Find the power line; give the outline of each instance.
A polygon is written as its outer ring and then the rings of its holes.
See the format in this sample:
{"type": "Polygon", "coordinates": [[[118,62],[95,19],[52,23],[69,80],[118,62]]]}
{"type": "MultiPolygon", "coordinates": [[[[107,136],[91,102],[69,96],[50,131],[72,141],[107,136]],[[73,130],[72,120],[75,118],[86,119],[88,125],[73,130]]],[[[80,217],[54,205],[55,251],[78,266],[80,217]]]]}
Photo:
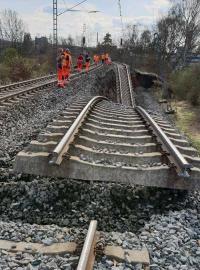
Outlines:
{"type": "Polygon", "coordinates": [[[70,8],[67,9],[57,15],[58,16],[59,16],[63,14],[68,11],[70,11],[76,7],[89,0],[84,0],[80,2],[70,8]]]}

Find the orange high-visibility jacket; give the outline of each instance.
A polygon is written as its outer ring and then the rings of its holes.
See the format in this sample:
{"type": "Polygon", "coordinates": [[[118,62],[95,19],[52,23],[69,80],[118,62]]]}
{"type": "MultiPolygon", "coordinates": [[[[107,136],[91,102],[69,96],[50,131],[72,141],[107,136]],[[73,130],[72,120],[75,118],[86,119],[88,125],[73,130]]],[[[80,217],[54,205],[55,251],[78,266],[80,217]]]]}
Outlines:
{"type": "Polygon", "coordinates": [[[102,61],[103,60],[105,60],[105,55],[103,53],[101,56],[102,61]]]}
{"type": "Polygon", "coordinates": [[[71,67],[72,63],[72,58],[70,54],[66,52],[64,54],[65,56],[63,62],[63,66],[69,68],[71,67]]]}

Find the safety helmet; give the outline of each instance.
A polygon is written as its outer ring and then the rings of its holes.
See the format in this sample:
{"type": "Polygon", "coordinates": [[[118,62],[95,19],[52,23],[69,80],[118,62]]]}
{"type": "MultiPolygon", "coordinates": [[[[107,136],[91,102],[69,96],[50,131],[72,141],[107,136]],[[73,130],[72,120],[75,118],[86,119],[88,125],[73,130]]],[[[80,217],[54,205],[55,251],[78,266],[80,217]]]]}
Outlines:
{"type": "Polygon", "coordinates": [[[65,52],[71,53],[68,47],[67,49],[66,47],[65,52]]]}

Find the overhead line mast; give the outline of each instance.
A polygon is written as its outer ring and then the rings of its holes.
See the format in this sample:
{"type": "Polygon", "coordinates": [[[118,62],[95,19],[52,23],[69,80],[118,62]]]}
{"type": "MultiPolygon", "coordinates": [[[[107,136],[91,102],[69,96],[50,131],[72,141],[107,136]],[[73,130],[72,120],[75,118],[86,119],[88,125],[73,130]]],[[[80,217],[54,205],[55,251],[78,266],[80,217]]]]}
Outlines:
{"type": "Polygon", "coordinates": [[[54,62],[56,61],[58,45],[58,16],[59,16],[67,12],[67,11],[71,11],[76,7],[89,0],[83,0],[80,2],[76,4],[70,8],[65,10],[62,12],[58,14],[58,0],[53,0],[53,52],[54,62]]]}
{"type": "Polygon", "coordinates": [[[58,25],[58,9],[57,0],[53,0],[53,58],[55,66],[54,64],[55,68],[56,66],[57,51],[58,43],[58,33],[57,29],[58,25]]]}
{"type": "MultiPolygon", "coordinates": [[[[58,41],[58,16],[59,16],[69,11],[69,12],[73,11],[75,12],[79,12],[96,13],[100,11],[94,10],[75,10],[74,8],[89,0],[83,0],[79,2],[70,8],[68,8],[65,10],[59,13],[58,12],[58,0],[53,0],[53,53],[54,61],[55,61],[57,57],[58,41]]],[[[65,1],[63,0],[64,5],[65,3],[65,1]]]]}
{"type": "Polygon", "coordinates": [[[122,47],[124,32],[123,20],[122,13],[121,0],[118,0],[119,11],[120,15],[121,23],[121,39],[120,44],[122,47]]]}

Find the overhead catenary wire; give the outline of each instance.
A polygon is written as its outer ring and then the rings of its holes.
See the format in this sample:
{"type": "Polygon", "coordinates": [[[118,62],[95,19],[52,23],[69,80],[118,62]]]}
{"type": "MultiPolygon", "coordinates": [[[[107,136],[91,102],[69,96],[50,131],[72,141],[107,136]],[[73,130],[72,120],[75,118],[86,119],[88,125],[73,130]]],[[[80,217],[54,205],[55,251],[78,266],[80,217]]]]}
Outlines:
{"type": "Polygon", "coordinates": [[[67,9],[57,15],[58,16],[59,16],[65,13],[65,12],[70,11],[76,7],[82,4],[87,1],[89,0],[84,0],[76,4],[70,8],[67,9]]]}
{"type": "Polygon", "coordinates": [[[97,13],[101,11],[94,10],[90,10],[80,9],[75,9],[77,10],[72,9],[73,7],[72,8],[68,10],[67,5],[65,0],[62,0],[64,5],[65,5],[68,11],[73,12],[84,12],[93,13],[97,13]]]}

